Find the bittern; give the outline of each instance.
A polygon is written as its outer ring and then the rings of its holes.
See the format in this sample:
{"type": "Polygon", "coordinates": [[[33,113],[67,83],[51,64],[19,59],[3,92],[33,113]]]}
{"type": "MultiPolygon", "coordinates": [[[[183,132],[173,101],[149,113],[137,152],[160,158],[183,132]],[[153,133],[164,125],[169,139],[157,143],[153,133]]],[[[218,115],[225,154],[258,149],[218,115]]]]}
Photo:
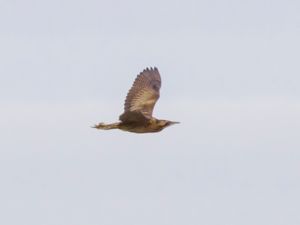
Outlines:
{"type": "Polygon", "coordinates": [[[147,68],[140,73],[136,78],[132,86],[127,95],[124,106],[124,113],[119,116],[120,122],[109,124],[99,123],[92,128],[95,128],[104,130],[117,129],[137,133],[145,133],[158,132],[171,125],[179,123],[174,121],[162,120],[152,117],[153,110],[156,103],[160,96],[161,80],[160,74],[157,68],[156,67],[152,68],[147,68]]]}

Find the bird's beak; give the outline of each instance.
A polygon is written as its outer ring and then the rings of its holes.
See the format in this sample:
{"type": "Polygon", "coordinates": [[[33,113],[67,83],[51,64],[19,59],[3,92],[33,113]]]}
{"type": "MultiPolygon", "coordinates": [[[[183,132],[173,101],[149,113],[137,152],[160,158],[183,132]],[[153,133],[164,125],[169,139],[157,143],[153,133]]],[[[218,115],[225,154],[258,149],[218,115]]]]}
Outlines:
{"type": "Polygon", "coordinates": [[[169,127],[171,125],[178,124],[181,122],[171,121],[169,123],[169,127]]]}

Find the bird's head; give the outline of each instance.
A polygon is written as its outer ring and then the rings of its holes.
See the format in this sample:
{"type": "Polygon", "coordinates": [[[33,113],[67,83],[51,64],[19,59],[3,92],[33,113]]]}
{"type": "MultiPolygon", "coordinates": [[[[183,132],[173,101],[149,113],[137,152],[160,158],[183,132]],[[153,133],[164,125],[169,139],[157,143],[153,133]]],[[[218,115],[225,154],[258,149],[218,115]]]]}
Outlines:
{"type": "Polygon", "coordinates": [[[161,129],[163,129],[167,127],[175,124],[179,124],[180,122],[171,121],[165,120],[158,120],[158,123],[157,123],[160,128],[161,126],[161,129]]]}

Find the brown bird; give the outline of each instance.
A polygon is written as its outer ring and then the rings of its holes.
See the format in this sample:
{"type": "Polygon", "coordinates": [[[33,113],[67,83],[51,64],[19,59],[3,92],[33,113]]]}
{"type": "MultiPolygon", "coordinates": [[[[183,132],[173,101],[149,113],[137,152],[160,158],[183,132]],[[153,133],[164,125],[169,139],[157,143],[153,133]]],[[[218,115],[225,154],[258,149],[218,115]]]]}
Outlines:
{"type": "Polygon", "coordinates": [[[160,94],[161,82],[161,78],[158,70],[155,66],[154,68],[147,68],[140,73],[135,80],[132,86],[127,95],[125,102],[124,108],[124,112],[119,118],[120,122],[109,124],[100,123],[94,126],[93,128],[105,130],[116,129],[120,129],[120,130],[138,133],[143,133],[158,132],[171,125],[180,123],[166,120],[160,120],[152,117],[153,110],[156,103],[159,98],[160,94]]]}

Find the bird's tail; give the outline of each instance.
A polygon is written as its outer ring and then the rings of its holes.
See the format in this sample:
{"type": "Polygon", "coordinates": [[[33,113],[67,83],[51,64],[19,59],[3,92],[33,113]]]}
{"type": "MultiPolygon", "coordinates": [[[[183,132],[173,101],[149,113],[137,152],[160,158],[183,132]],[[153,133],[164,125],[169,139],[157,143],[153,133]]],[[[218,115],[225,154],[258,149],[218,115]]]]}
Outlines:
{"type": "Polygon", "coordinates": [[[117,123],[108,124],[100,123],[92,127],[93,128],[105,130],[116,129],[120,128],[119,127],[120,122],[119,124],[119,122],[117,123]]]}

